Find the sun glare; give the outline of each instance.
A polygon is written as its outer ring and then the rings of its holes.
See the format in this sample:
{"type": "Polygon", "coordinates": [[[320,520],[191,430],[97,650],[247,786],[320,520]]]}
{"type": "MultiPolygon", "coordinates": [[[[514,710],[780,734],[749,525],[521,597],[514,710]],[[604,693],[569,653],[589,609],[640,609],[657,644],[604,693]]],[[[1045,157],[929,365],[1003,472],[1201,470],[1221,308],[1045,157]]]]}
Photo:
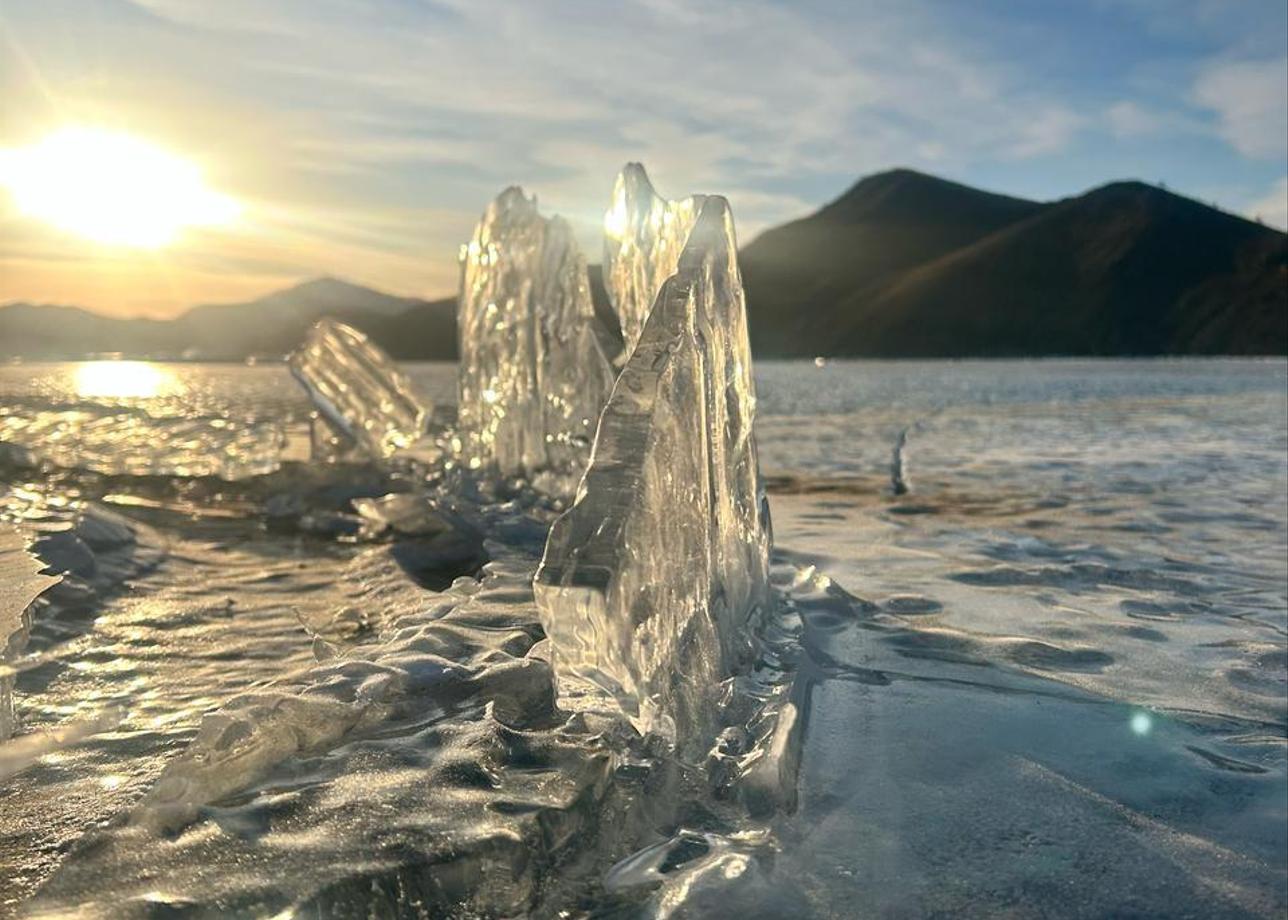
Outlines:
{"type": "Polygon", "coordinates": [[[81,364],[76,368],[74,384],[76,393],[81,397],[94,398],[131,398],[148,399],[158,397],[171,382],[172,375],[167,371],[150,363],[137,361],[94,361],[81,364]]]}
{"type": "Polygon", "coordinates": [[[0,185],[6,187],[21,212],[67,232],[104,244],[149,248],[163,247],[187,227],[226,225],[238,216],[240,209],[234,200],[207,187],[197,166],[138,138],[95,128],[69,126],[28,147],[0,151],[0,185]]]}

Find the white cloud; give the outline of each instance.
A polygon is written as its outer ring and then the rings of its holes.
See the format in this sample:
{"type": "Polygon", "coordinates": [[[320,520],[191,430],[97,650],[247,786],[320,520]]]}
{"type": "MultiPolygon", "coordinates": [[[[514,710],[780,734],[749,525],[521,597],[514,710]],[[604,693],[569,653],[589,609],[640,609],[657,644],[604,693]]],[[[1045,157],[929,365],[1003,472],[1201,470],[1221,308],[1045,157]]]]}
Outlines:
{"type": "MultiPolygon", "coordinates": [[[[59,16],[34,3],[7,23],[31,54],[62,111],[101,111],[127,118],[128,129],[188,152],[208,152],[222,187],[275,213],[308,215],[292,227],[302,272],[351,273],[367,248],[375,260],[419,245],[419,261],[404,260],[389,283],[446,291],[455,275],[455,247],[441,241],[463,238],[490,196],[514,181],[539,194],[543,211],[567,215],[596,259],[595,232],[616,171],[627,159],[644,161],[664,193],[719,192],[731,198],[743,240],[768,225],[799,216],[864,173],[901,164],[967,177],[974,166],[1027,158],[1055,158],[1092,125],[1077,94],[1048,86],[1025,71],[1028,51],[1014,49],[982,26],[975,35],[928,0],[892,4],[871,0],[821,7],[762,0],[622,0],[608,15],[598,0],[418,0],[274,0],[135,0],[105,5],[102,19],[59,16]],[[410,207],[436,214],[421,225],[399,218],[410,207]],[[92,61],[67,51],[92,46],[92,61]],[[344,252],[336,250],[339,228],[346,233],[344,252]]],[[[18,124],[32,105],[8,106],[4,117],[18,124]]]]}
{"type": "Polygon", "coordinates": [[[1201,72],[1193,88],[1194,102],[1217,113],[1219,134],[1240,153],[1250,158],[1269,159],[1288,157],[1288,57],[1273,59],[1217,62],[1201,72]]]}
{"type": "Polygon", "coordinates": [[[1110,107],[1105,114],[1111,131],[1116,137],[1125,138],[1147,136],[1157,132],[1165,125],[1165,118],[1131,100],[1121,100],[1110,107]]]}
{"type": "Polygon", "coordinates": [[[1266,195],[1250,204],[1245,210],[1246,217],[1258,219],[1267,224],[1288,231],[1288,175],[1277,180],[1266,195]]]}
{"type": "Polygon", "coordinates": [[[291,85],[316,115],[319,138],[294,140],[330,161],[327,171],[342,171],[344,154],[367,167],[380,149],[403,161],[418,148],[469,147],[471,160],[524,180],[522,158],[556,146],[564,158],[557,164],[598,188],[569,147],[615,148],[626,158],[664,149],[636,129],[647,124],[685,161],[676,178],[684,187],[718,189],[730,182],[729,161],[756,178],[783,179],[837,171],[852,175],[883,166],[932,160],[950,168],[998,156],[1037,156],[1061,151],[1082,123],[1080,117],[1023,83],[1023,76],[942,23],[942,16],[918,1],[893,7],[873,2],[855,3],[836,23],[821,22],[817,12],[756,0],[655,0],[617,5],[610,18],[593,5],[448,0],[419,6],[383,1],[366,8],[345,0],[282,0],[270,10],[244,0],[215,5],[188,0],[134,0],[152,12],[223,43],[236,41],[239,65],[271,84],[291,85]],[[355,138],[353,124],[337,124],[337,112],[380,112],[423,127],[448,117],[459,128],[499,118],[513,123],[503,133],[482,125],[464,141],[410,141],[371,123],[355,138]]]}
{"type": "Polygon", "coordinates": [[[1103,123],[1113,137],[1124,140],[1147,138],[1173,137],[1183,135],[1211,135],[1211,125],[1206,118],[1171,107],[1160,107],[1142,104],[1130,99],[1121,99],[1104,111],[1103,123]]]}
{"type": "Polygon", "coordinates": [[[1009,151],[1014,157],[1025,158],[1054,153],[1064,149],[1085,123],[1085,118],[1062,106],[1053,106],[1036,112],[1019,127],[1019,135],[1009,151]]]}

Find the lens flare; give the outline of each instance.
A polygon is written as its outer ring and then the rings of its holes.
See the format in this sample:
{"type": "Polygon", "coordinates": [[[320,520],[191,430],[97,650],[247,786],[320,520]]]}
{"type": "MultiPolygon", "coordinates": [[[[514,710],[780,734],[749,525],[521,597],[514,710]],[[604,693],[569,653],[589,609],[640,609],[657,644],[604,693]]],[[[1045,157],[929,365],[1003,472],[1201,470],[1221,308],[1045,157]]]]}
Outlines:
{"type": "Polygon", "coordinates": [[[1131,730],[1137,735],[1142,737],[1149,734],[1152,728],[1152,719],[1149,713],[1141,711],[1137,711],[1132,717],[1130,721],[1131,730]]]}

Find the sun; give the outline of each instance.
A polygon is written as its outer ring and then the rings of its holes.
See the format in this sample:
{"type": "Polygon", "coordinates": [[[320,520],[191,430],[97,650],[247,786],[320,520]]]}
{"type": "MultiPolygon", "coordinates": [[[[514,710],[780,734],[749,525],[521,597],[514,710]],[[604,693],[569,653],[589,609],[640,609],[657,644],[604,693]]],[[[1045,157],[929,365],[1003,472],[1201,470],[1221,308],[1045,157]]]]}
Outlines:
{"type": "Polygon", "coordinates": [[[21,213],[96,243],[155,249],[172,242],[185,228],[228,225],[241,211],[236,201],[209,188],[195,165],[148,142],[129,135],[90,127],[66,127],[27,147],[0,151],[0,185],[7,189],[21,213]]]}

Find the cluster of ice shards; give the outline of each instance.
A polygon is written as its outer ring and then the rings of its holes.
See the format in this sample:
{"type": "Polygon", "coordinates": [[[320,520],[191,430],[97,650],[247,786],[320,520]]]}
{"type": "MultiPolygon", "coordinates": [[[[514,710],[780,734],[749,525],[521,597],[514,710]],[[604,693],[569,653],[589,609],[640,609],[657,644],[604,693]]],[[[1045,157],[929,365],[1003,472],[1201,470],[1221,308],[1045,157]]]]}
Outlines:
{"type": "Polygon", "coordinates": [[[393,360],[358,330],[339,322],[325,318],[314,325],[299,348],[287,358],[292,373],[306,390],[321,416],[321,426],[315,423],[312,433],[313,453],[321,459],[334,457],[355,444],[376,457],[387,457],[418,442],[423,434],[429,409],[408,378],[393,360]]]}
{"type": "Polygon", "coordinates": [[[458,307],[459,365],[458,423],[460,446],[467,467],[493,470],[504,475],[529,475],[538,471],[564,471],[579,475],[586,461],[598,417],[612,387],[613,375],[591,298],[586,265],[568,224],[560,218],[544,219],[519,187],[504,190],[486,209],[469,243],[462,248],[462,281],[458,307]]]}
{"type": "MultiPolygon", "coordinates": [[[[553,526],[536,580],[536,595],[564,700],[587,695],[591,706],[610,695],[639,728],[684,740],[711,726],[718,686],[733,672],[749,646],[748,622],[768,604],[769,518],[752,433],[755,399],[745,310],[732,218],[724,198],[702,195],[671,203],[656,194],[640,164],[628,164],[618,178],[605,220],[605,282],[626,342],[626,364],[616,384],[590,294],[586,266],[566,221],[543,217],[518,186],[504,190],[487,208],[462,254],[462,280],[458,311],[460,353],[457,448],[466,466],[506,475],[584,475],[573,508],[553,526]]],[[[352,329],[324,321],[290,362],[332,428],[385,456],[418,436],[425,414],[390,361],[352,329]]]]}
{"type": "Polygon", "coordinates": [[[744,298],[737,262],[734,228],[727,200],[713,195],[703,200],[674,275],[663,286],[601,418],[591,461],[572,507],[552,526],[534,590],[562,697],[568,705],[592,705],[607,692],[640,730],[664,733],[683,743],[711,727],[720,683],[734,671],[749,645],[749,623],[768,604],[769,515],[752,431],[755,401],[744,298]]]}
{"type": "Polygon", "coordinates": [[[603,259],[603,277],[608,296],[619,318],[625,346],[623,356],[629,356],[639,339],[656,296],[664,281],[675,273],[678,262],[705,196],[695,196],[670,202],[656,193],[642,165],[629,162],[617,177],[610,206],[604,218],[605,235],[603,259]]]}

